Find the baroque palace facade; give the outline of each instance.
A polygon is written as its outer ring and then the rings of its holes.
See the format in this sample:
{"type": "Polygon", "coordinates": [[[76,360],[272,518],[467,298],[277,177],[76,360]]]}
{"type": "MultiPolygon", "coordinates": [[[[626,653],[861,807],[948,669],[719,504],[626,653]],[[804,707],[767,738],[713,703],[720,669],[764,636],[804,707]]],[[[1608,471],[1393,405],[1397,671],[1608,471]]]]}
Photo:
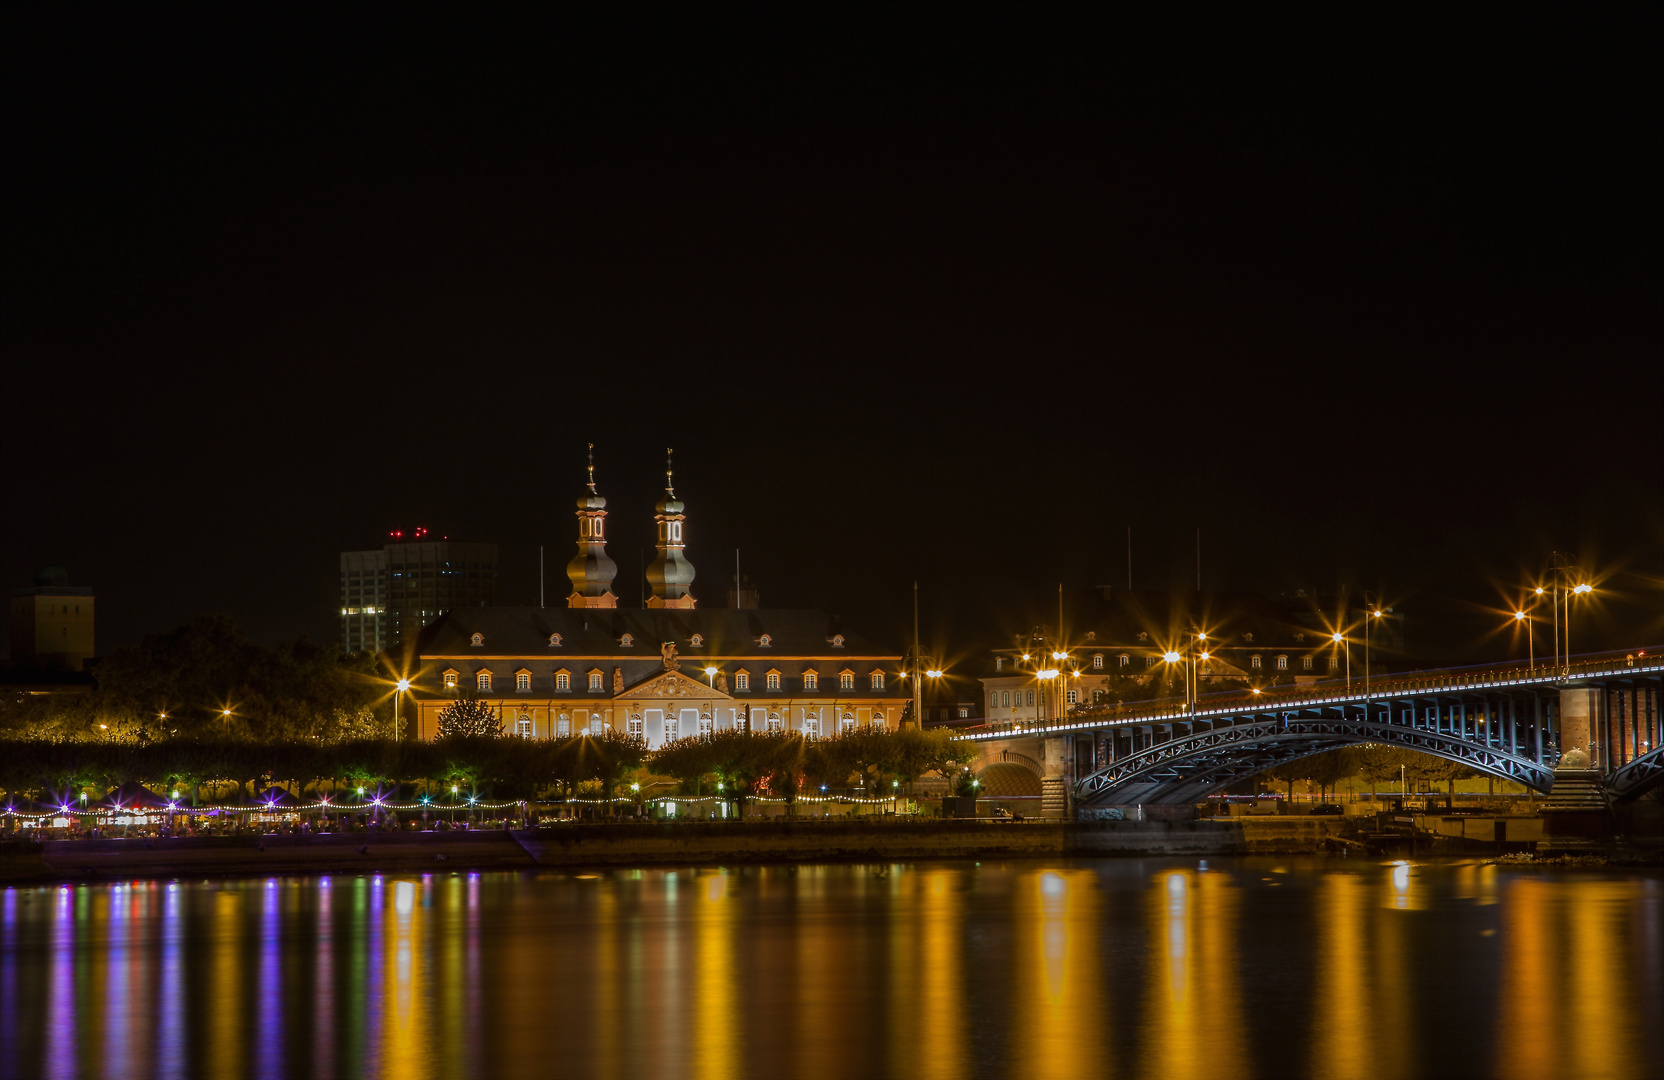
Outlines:
{"type": "Polygon", "coordinates": [[[843,630],[834,617],[815,610],[698,609],[690,588],[696,572],[685,556],[685,514],[666,469],[666,497],[656,506],[657,556],[646,574],[653,591],[645,610],[621,609],[611,587],[617,568],[605,551],[606,500],[596,492],[592,459],[587,493],[577,500],[578,551],[566,570],[574,588],[565,608],[485,607],[456,609],[425,629],[418,645],[419,670],[412,680],[418,738],[436,738],[439,715],[462,693],[472,693],[499,711],[505,733],[544,739],[613,730],[643,737],[652,749],[680,737],[740,728],[758,732],[786,730],[817,738],[866,726],[897,727],[911,694],[902,677],[902,657],[843,630]]]}

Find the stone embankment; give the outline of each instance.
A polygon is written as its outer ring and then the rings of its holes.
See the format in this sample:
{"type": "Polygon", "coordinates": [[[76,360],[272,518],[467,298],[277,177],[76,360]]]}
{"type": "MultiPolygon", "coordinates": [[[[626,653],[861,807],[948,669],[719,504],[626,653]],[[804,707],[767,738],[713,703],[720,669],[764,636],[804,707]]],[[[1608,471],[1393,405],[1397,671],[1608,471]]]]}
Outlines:
{"type": "Polygon", "coordinates": [[[950,821],[573,824],[527,830],[432,833],[367,833],[45,841],[10,840],[0,843],[0,882],[237,875],[604,867],[714,865],[772,862],[850,862],[1023,857],[1285,854],[1316,853],[1342,826],[1337,818],[1268,818],[1162,822],[1111,821],[1095,823],[950,821]]]}

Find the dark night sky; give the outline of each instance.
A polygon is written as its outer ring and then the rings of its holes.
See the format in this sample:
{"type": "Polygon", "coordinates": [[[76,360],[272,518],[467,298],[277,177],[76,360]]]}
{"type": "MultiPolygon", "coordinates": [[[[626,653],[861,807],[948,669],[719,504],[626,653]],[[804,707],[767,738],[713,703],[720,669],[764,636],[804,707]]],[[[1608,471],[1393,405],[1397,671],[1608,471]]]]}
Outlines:
{"type": "Polygon", "coordinates": [[[1578,551],[1604,586],[1589,645],[1664,641],[1664,486],[1659,7],[1004,8],[127,6],[4,7],[3,516],[0,583],[9,592],[51,561],[98,590],[101,652],[211,610],[231,614],[258,640],[338,636],[337,556],[411,524],[501,545],[503,602],[536,602],[539,543],[556,578],[571,553],[584,443],[595,442],[624,598],[634,604],[635,549],[648,550],[664,446],[675,446],[701,597],[720,604],[736,545],[769,606],[825,606],[874,636],[900,641],[915,576],[934,640],[959,655],[1049,610],[1056,587],[1124,583],[1128,525],[1142,588],[1191,580],[1194,529],[1202,529],[1205,585],[1279,592],[1297,585],[1380,589],[1404,605],[1418,652],[1479,657],[1504,646],[1486,612],[1557,549],[1578,551]]]}

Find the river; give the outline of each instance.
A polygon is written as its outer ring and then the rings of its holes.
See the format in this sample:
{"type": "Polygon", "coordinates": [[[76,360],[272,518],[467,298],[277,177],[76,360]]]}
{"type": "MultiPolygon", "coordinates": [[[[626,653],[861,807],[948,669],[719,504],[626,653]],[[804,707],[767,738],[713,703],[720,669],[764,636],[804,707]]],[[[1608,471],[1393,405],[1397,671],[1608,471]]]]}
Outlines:
{"type": "Polygon", "coordinates": [[[709,1077],[1326,1077],[1657,1077],[1664,999],[1664,875],[1656,871],[1542,871],[1480,864],[1231,858],[781,866],[691,870],[301,877],[9,888],[0,895],[0,1077],[709,1077]]]}

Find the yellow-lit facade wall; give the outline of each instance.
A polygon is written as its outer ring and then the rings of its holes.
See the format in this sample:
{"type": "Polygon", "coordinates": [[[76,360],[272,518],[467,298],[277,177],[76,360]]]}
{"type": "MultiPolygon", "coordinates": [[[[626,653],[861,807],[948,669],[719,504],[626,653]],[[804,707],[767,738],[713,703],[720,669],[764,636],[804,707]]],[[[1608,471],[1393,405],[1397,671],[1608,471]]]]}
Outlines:
{"type": "Polygon", "coordinates": [[[76,672],[82,670],[84,661],[94,656],[94,597],[87,595],[25,595],[11,597],[10,605],[11,650],[15,662],[30,662],[53,669],[76,672]]]}

